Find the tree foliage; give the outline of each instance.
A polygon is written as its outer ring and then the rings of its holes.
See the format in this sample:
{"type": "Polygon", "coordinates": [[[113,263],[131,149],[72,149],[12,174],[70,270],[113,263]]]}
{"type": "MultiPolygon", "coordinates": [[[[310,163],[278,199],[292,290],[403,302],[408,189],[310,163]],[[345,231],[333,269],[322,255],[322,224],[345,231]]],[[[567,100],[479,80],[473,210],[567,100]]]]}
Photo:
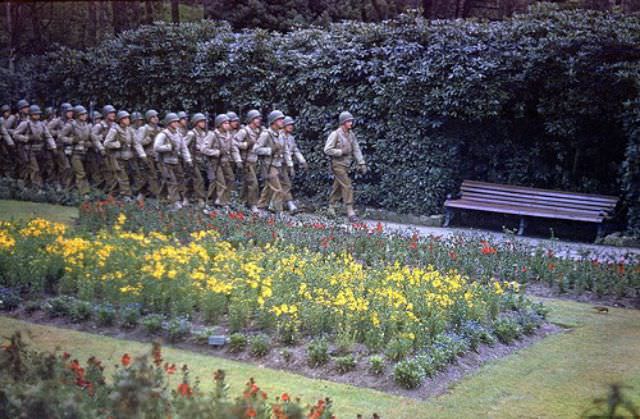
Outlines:
{"type": "Polygon", "coordinates": [[[33,63],[23,74],[33,75],[25,90],[13,90],[15,98],[22,95],[84,101],[91,99],[131,109],[149,108],[245,112],[254,106],[266,111],[278,107],[298,119],[299,140],[315,168],[300,184],[306,194],[325,193],[329,185],[322,145],[342,109],[349,109],[357,118],[356,130],[373,171],[358,180],[359,202],[427,214],[439,211],[447,194],[455,192],[460,181],[465,178],[619,195],[623,192],[637,212],[639,205],[630,190],[640,185],[637,160],[638,112],[631,112],[625,103],[637,103],[640,62],[640,17],[607,12],[539,10],[499,22],[453,21],[427,21],[415,16],[402,16],[399,20],[376,23],[345,22],[322,29],[301,29],[282,34],[258,30],[234,32],[228,23],[210,22],[176,25],[158,24],[126,32],[88,51],[64,49],[33,63]]]}

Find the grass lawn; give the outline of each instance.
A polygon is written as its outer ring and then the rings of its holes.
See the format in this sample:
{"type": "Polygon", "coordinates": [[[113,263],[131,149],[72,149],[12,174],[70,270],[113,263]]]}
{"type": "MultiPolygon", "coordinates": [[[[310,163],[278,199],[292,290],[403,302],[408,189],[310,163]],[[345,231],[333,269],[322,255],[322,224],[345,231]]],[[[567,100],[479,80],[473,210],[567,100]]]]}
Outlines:
{"type": "MultiPolygon", "coordinates": [[[[272,396],[286,391],[310,403],[323,396],[334,398],[339,417],[354,417],[356,413],[370,414],[377,411],[383,418],[466,417],[578,417],[594,398],[604,396],[609,383],[619,382],[633,387],[629,394],[636,404],[640,406],[640,311],[611,308],[608,315],[597,314],[590,305],[567,301],[548,299],[544,302],[552,309],[550,316],[551,321],[571,328],[570,332],[552,336],[532,346],[500,360],[492,361],[455,385],[449,393],[425,402],[387,395],[376,391],[297,376],[290,373],[169,348],[165,348],[164,354],[166,361],[189,364],[193,376],[200,376],[204,388],[210,388],[212,371],[221,368],[227,371],[230,384],[237,395],[248,377],[254,377],[260,386],[272,396]]],[[[85,361],[90,355],[96,355],[108,365],[117,364],[122,353],[141,354],[149,350],[149,345],[27,323],[0,316],[0,329],[5,337],[17,329],[29,333],[35,346],[45,351],[60,347],[85,361]]]]}
{"type": "Polygon", "coordinates": [[[8,200],[0,200],[0,220],[23,220],[38,217],[46,218],[51,221],[59,222],[68,224],[72,223],[74,219],[78,217],[78,209],[74,207],[65,206],[31,202],[8,200]]]}

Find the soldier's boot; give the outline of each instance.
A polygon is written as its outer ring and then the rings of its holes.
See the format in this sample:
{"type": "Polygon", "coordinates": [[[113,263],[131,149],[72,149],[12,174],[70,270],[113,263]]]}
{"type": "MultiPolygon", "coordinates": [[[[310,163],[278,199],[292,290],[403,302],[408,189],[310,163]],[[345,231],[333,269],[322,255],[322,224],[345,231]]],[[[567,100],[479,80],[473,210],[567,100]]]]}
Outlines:
{"type": "Polygon", "coordinates": [[[254,214],[260,214],[260,210],[259,209],[256,205],[252,205],[250,208],[251,213],[254,214]]]}
{"type": "Polygon", "coordinates": [[[298,210],[297,206],[295,204],[292,200],[288,200],[290,201],[287,201],[287,207],[289,212],[292,213],[292,214],[297,212],[298,210]]]}
{"type": "Polygon", "coordinates": [[[330,217],[336,217],[337,214],[335,205],[334,204],[330,204],[327,209],[327,215],[330,217]]]}
{"type": "Polygon", "coordinates": [[[347,216],[349,220],[349,221],[354,222],[360,221],[359,220],[354,210],[353,205],[347,205],[346,208],[347,212],[347,216]]]}

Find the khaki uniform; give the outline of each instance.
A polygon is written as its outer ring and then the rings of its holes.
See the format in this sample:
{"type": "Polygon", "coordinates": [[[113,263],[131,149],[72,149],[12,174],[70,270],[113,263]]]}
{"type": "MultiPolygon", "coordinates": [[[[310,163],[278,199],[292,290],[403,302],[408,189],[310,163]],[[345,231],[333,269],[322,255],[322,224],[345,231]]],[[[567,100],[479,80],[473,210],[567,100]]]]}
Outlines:
{"type": "Polygon", "coordinates": [[[13,133],[14,139],[20,142],[23,146],[27,156],[27,177],[29,184],[40,188],[44,185],[43,180],[52,174],[46,172],[49,158],[47,151],[56,151],[56,144],[47,127],[43,121],[25,120],[20,123],[13,133]]]}
{"type": "MultiPolygon", "coordinates": [[[[286,143],[293,160],[300,165],[305,166],[307,165],[306,159],[300,150],[293,135],[286,133],[285,132],[284,137],[286,143]]],[[[292,201],[293,197],[291,191],[292,187],[292,183],[287,172],[283,183],[282,184],[285,202],[292,201]]]]}
{"type": "Polygon", "coordinates": [[[258,156],[253,149],[260,135],[265,130],[261,127],[255,129],[249,126],[245,126],[235,134],[234,139],[236,146],[239,150],[243,164],[243,176],[240,196],[240,200],[250,206],[256,206],[258,202],[259,188],[257,173],[258,156]]]}
{"type": "Polygon", "coordinates": [[[75,184],[77,189],[80,194],[84,195],[90,193],[90,188],[85,169],[85,159],[87,152],[92,144],[91,131],[92,127],[90,123],[86,121],[74,120],[66,124],[58,135],[58,139],[64,144],[66,148],[70,149],[71,165],[75,179],[75,184]]]}
{"type": "Polygon", "coordinates": [[[98,166],[89,168],[90,175],[94,176],[94,183],[98,185],[103,185],[104,192],[109,193],[115,191],[118,184],[114,174],[114,159],[112,155],[107,152],[105,145],[105,138],[114,123],[104,120],[96,124],[92,128],[91,133],[96,154],[90,158],[91,166],[98,166]]]}
{"type": "Polygon", "coordinates": [[[185,144],[189,151],[193,160],[193,167],[189,169],[189,173],[187,175],[187,194],[193,199],[204,202],[207,198],[207,194],[205,190],[205,183],[203,174],[206,170],[206,162],[204,157],[200,151],[201,146],[204,140],[207,136],[207,132],[196,127],[189,131],[184,139],[185,144]]]}
{"type": "Polygon", "coordinates": [[[104,146],[111,158],[111,162],[117,182],[119,192],[121,196],[131,196],[140,188],[140,182],[136,180],[135,183],[136,187],[132,188],[132,182],[139,171],[136,162],[136,157],[146,159],[146,155],[143,148],[135,139],[135,133],[132,127],[124,127],[118,124],[113,124],[105,137],[104,146]]]}
{"type": "Polygon", "coordinates": [[[288,167],[293,167],[293,162],[285,140],[281,133],[270,128],[262,132],[252,150],[259,156],[263,156],[266,175],[265,184],[262,190],[257,207],[264,208],[268,207],[276,212],[281,212],[285,196],[281,181],[288,179],[286,171],[288,167]]]}
{"type": "Polygon", "coordinates": [[[206,196],[206,201],[209,202],[213,197],[216,187],[216,176],[220,158],[220,150],[215,131],[209,131],[205,137],[202,140],[198,147],[206,168],[207,177],[209,184],[206,196]]]}
{"type": "Polygon", "coordinates": [[[15,145],[14,154],[15,152],[15,169],[16,179],[21,179],[27,181],[29,180],[29,157],[27,149],[27,145],[23,142],[18,140],[14,137],[14,133],[18,126],[24,121],[28,121],[29,119],[28,114],[22,113],[18,113],[9,116],[5,122],[5,126],[15,145]]]}
{"type": "Polygon", "coordinates": [[[14,158],[15,143],[9,134],[7,128],[6,130],[4,117],[0,116],[0,176],[7,177],[16,177],[15,168],[15,156],[14,158]]]}
{"type": "Polygon", "coordinates": [[[144,149],[147,156],[147,158],[141,168],[143,168],[142,178],[144,182],[142,189],[146,188],[149,193],[156,197],[159,197],[161,193],[160,172],[156,155],[154,148],[154,138],[163,130],[158,125],[147,124],[137,129],[137,140],[144,149]]]}
{"type": "MultiPolygon", "coordinates": [[[[209,198],[213,195],[213,189],[215,186],[216,198],[215,205],[228,205],[231,201],[231,194],[235,180],[235,176],[233,172],[232,162],[238,164],[242,164],[240,153],[234,142],[230,132],[223,132],[217,129],[205,138],[204,151],[217,149],[219,154],[217,159],[215,179],[215,185],[209,185],[209,190],[207,194],[209,198]]],[[[207,152],[203,152],[204,155],[211,156],[207,152]]]]}
{"type": "Polygon", "coordinates": [[[170,128],[165,128],[154,138],[154,151],[161,165],[162,174],[168,190],[168,198],[171,203],[176,203],[184,199],[182,186],[184,183],[184,175],[181,163],[181,158],[188,166],[192,166],[192,159],[188,149],[178,129],[174,131],[170,128]]]}
{"type": "Polygon", "coordinates": [[[55,181],[67,189],[70,188],[73,183],[73,175],[71,167],[70,160],[72,153],[72,147],[64,144],[60,137],[60,133],[67,127],[71,125],[72,120],[67,120],[62,117],[57,117],[48,122],[47,126],[51,134],[54,138],[57,146],[56,151],[51,155],[55,170],[55,181]]]}
{"type": "Polygon", "coordinates": [[[349,169],[354,158],[359,166],[365,164],[364,159],[357,140],[352,131],[346,132],[341,128],[339,128],[330,134],[325,144],[324,153],[331,158],[331,168],[334,179],[330,196],[330,204],[334,205],[342,199],[343,203],[348,206],[353,205],[353,191],[351,179],[349,177],[349,169]]]}

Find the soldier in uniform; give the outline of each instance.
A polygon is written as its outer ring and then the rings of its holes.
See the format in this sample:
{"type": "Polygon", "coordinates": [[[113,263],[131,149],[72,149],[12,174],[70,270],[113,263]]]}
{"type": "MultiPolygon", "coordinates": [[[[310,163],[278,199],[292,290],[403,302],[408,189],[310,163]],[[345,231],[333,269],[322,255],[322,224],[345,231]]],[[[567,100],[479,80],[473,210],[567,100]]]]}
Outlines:
{"type": "Polygon", "coordinates": [[[180,201],[185,199],[181,195],[182,190],[181,187],[184,181],[184,176],[181,164],[181,159],[185,162],[187,166],[192,166],[192,161],[191,156],[184,140],[180,132],[180,120],[177,114],[173,113],[169,113],[165,117],[166,128],[161,131],[154,139],[154,150],[161,165],[162,174],[168,189],[168,198],[174,209],[179,209],[183,206],[180,201]]]}
{"type": "Polygon", "coordinates": [[[15,130],[21,122],[29,120],[29,102],[23,99],[18,101],[16,107],[18,111],[17,114],[10,115],[5,122],[5,127],[12,138],[15,145],[16,161],[15,159],[16,169],[16,179],[21,179],[28,182],[29,170],[29,156],[24,143],[13,138],[15,130]]]}
{"type": "Polygon", "coordinates": [[[333,131],[329,136],[325,144],[324,153],[331,158],[331,169],[334,179],[331,192],[329,199],[330,202],[328,211],[330,215],[335,215],[335,208],[340,199],[346,207],[348,217],[350,221],[357,221],[357,217],[353,207],[353,192],[352,183],[348,173],[353,160],[355,159],[359,172],[363,175],[367,173],[367,167],[357,140],[352,130],[354,118],[349,112],[342,112],[339,116],[339,128],[333,131]]]}
{"type": "MultiPolygon", "coordinates": [[[[287,116],[284,120],[284,124],[283,135],[293,161],[299,164],[305,172],[308,168],[308,165],[296,142],[295,137],[293,134],[295,126],[294,127],[295,122],[292,117],[287,116]]],[[[284,199],[287,204],[287,208],[291,213],[295,213],[297,210],[291,191],[292,187],[292,180],[295,175],[293,165],[289,171],[283,171],[284,176],[282,184],[284,195],[284,199]]]]}
{"type": "Polygon", "coordinates": [[[51,134],[55,139],[57,147],[55,153],[51,156],[54,163],[55,171],[55,182],[66,189],[70,188],[73,182],[71,165],[69,159],[72,153],[72,149],[71,145],[65,145],[61,139],[60,134],[64,127],[71,124],[74,115],[73,108],[70,103],[63,103],[60,108],[60,116],[52,119],[48,123],[48,128],[51,134]]]}
{"type": "Polygon", "coordinates": [[[232,163],[234,161],[237,167],[242,168],[242,162],[239,151],[232,137],[231,138],[229,119],[226,114],[218,114],[215,119],[215,123],[216,127],[210,140],[212,145],[208,148],[214,147],[219,150],[219,155],[215,179],[216,199],[214,204],[220,206],[228,206],[231,201],[231,194],[234,187],[235,179],[232,163]]]}
{"type": "Polygon", "coordinates": [[[243,169],[242,184],[240,196],[240,201],[245,203],[249,207],[253,213],[258,213],[257,207],[259,194],[259,186],[257,174],[257,168],[258,156],[253,149],[260,135],[263,131],[261,113],[254,109],[247,113],[246,121],[247,125],[239,129],[234,138],[236,145],[240,152],[241,158],[243,162],[243,169]]]}
{"type": "Polygon", "coordinates": [[[15,130],[13,135],[15,140],[19,141],[24,145],[28,160],[27,172],[30,185],[41,188],[44,186],[43,179],[49,174],[44,172],[43,168],[47,167],[47,150],[56,151],[56,144],[45,123],[40,120],[42,113],[38,105],[31,105],[29,108],[30,119],[21,122],[15,130]]]}
{"type": "Polygon", "coordinates": [[[100,188],[104,186],[105,178],[103,172],[106,167],[104,161],[106,154],[102,141],[93,135],[93,129],[102,122],[102,114],[97,111],[93,111],[90,122],[91,128],[91,140],[88,144],[84,162],[85,164],[86,173],[92,185],[96,188],[100,188]]]}
{"type": "Polygon", "coordinates": [[[84,163],[86,154],[92,142],[91,133],[92,126],[88,121],[88,112],[83,106],[79,105],[73,109],[75,119],[69,123],[65,124],[62,130],[59,134],[59,138],[65,146],[71,148],[71,165],[73,169],[77,191],[82,195],[87,195],[90,191],[90,187],[88,182],[84,163]]]}
{"type": "Polygon", "coordinates": [[[192,128],[187,134],[184,140],[194,162],[191,173],[187,173],[187,195],[196,201],[200,207],[204,207],[207,198],[205,188],[204,178],[202,174],[206,169],[204,158],[200,151],[203,142],[207,135],[206,124],[207,123],[205,115],[201,113],[197,113],[192,116],[191,123],[192,128]]]}
{"type": "Polygon", "coordinates": [[[229,119],[230,130],[228,131],[231,133],[232,137],[235,137],[241,127],[240,124],[240,119],[236,113],[231,111],[230,111],[226,113],[226,114],[229,119]]]}
{"type": "Polygon", "coordinates": [[[16,176],[15,169],[15,158],[13,154],[15,148],[15,144],[8,131],[5,126],[6,120],[10,115],[11,110],[9,105],[3,105],[0,108],[0,176],[7,177],[12,177],[16,176]]]}
{"type": "Polygon", "coordinates": [[[266,180],[258,204],[258,208],[268,208],[278,214],[282,213],[284,197],[284,191],[282,185],[282,180],[286,176],[284,173],[287,168],[293,168],[293,162],[284,138],[281,131],[284,125],[284,114],[278,110],[274,110],[268,116],[269,128],[261,134],[253,148],[257,155],[261,156],[264,160],[266,175],[266,180]]]}
{"type": "Polygon", "coordinates": [[[141,113],[139,112],[133,112],[131,115],[131,125],[135,132],[136,131],[141,127],[144,125],[144,119],[141,113]]]}
{"type": "Polygon", "coordinates": [[[154,148],[154,139],[160,133],[162,129],[159,125],[159,119],[157,110],[150,109],[145,112],[145,118],[147,123],[139,128],[136,133],[138,142],[142,145],[147,156],[147,158],[142,167],[144,168],[142,177],[143,183],[141,193],[145,192],[159,198],[161,193],[161,186],[159,180],[160,173],[154,148]]]}
{"type": "Polygon", "coordinates": [[[179,120],[179,131],[183,138],[185,137],[189,129],[188,122],[188,115],[185,111],[181,111],[177,113],[179,120]]]}
{"type": "MultiPolygon", "coordinates": [[[[115,191],[117,187],[117,180],[114,176],[114,163],[112,155],[108,154],[104,145],[105,137],[115,122],[116,114],[116,109],[111,105],[105,105],[103,108],[103,119],[94,125],[91,132],[94,146],[100,156],[100,170],[96,171],[95,173],[102,173],[105,181],[96,184],[101,185],[104,183],[103,190],[107,193],[115,191]]],[[[93,168],[90,172],[94,173],[93,168]]],[[[97,183],[100,179],[96,178],[97,183]]]]}
{"type": "MultiPolygon", "coordinates": [[[[118,183],[118,189],[121,196],[127,200],[132,198],[135,191],[132,187],[132,179],[138,171],[136,165],[136,157],[146,160],[146,155],[143,148],[135,139],[135,132],[131,127],[130,114],[126,111],[122,110],[117,112],[116,123],[112,125],[105,138],[104,146],[109,152],[112,158],[112,163],[115,177],[118,183]]],[[[135,184],[139,189],[139,182],[136,180],[135,184]]]]}

